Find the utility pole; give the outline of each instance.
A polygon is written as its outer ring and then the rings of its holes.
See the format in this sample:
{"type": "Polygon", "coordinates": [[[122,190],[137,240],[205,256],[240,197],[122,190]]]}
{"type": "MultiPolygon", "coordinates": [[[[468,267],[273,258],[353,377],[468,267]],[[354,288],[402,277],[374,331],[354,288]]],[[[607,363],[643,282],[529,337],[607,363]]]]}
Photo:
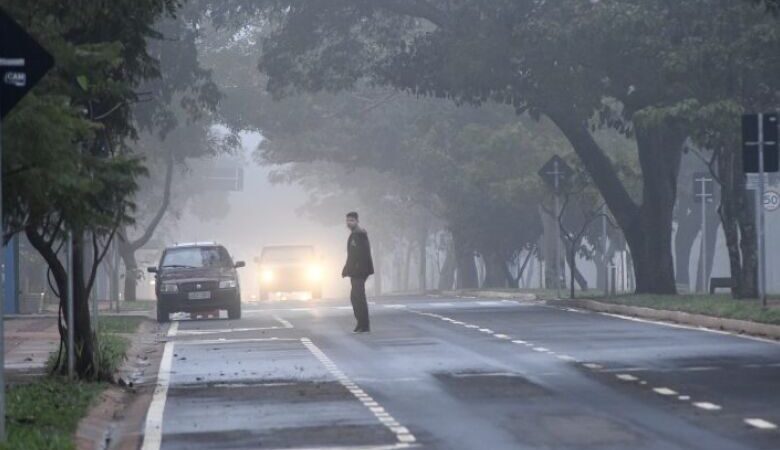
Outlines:
{"type": "Polygon", "coordinates": [[[609,280],[608,256],[607,254],[608,250],[607,238],[607,208],[605,203],[602,207],[602,254],[604,278],[603,282],[604,290],[604,296],[607,297],[609,296],[608,280],[609,280]]]}
{"type": "Polygon", "coordinates": [[[708,264],[707,245],[707,204],[712,202],[714,194],[714,178],[708,173],[698,173],[694,175],[694,201],[701,204],[701,228],[700,251],[700,263],[701,271],[699,275],[701,290],[706,294],[708,291],[707,268],[708,264]]]}
{"type": "MultiPolygon", "coordinates": [[[[5,362],[4,357],[4,320],[5,298],[4,294],[5,282],[5,271],[4,266],[0,276],[0,442],[6,442],[5,417],[5,387],[4,366],[5,362]]],[[[2,118],[0,115],[0,227],[4,223],[2,199],[2,118]]],[[[0,59],[0,65],[8,67],[7,61],[0,59]]],[[[0,108],[2,104],[2,90],[0,90],[0,108]]]]}
{"type": "Polygon", "coordinates": [[[764,197],[765,193],[765,173],[770,172],[778,172],[780,165],[778,155],[779,146],[778,141],[778,113],[759,114],[743,114],[742,122],[743,166],[746,173],[758,173],[756,202],[758,249],[758,285],[759,297],[763,306],[767,307],[766,278],[765,229],[764,197]]]}
{"type": "Polygon", "coordinates": [[[67,348],[68,376],[70,380],[74,379],[75,358],[74,343],[74,297],[73,274],[73,256],[72,233],[69,231],[66,236],[67,241],[66,248],[67,286],[66,310],[67,322],[67,348]]]}
{"type": "Polygon", "coordinates": [[[556,278],[555,282],[556,288],[556,296],[560,298],[561,279],[560,254],[560,248],[561,234],[559,218],[561,214],[560,199],[561,190],[565,184],[572,175],[573,171],[563,159],[555,155],[542,167],[538,174],[549,186],[553,188],[555,204],[554,209],[555,228],[556,228],[554,249],[556,278]]]}
{"type": "Polygon", "coordinates": [[[759,266],[759,272],[758,276],[759,286],[759,296],[761,300],[762,306],[767,307],[766,291],[765,256],[765,217],[763,203],[763,199],[765,191],[765,182],[764,139],[763,114],[758,114],[758,148],[759,176],[757,202],[757,208],[759,221],[758,228],[759,266]]]}

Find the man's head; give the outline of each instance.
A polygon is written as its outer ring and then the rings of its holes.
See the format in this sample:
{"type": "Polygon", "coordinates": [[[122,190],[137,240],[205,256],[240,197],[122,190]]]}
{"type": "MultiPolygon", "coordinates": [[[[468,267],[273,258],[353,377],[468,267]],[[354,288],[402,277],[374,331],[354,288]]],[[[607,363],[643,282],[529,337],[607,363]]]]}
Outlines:
{"type": "Polygon", "coordinates": [[[347,227],[351,230],[355,230],[359,224],[359,220],[358,213],[354,211],[353,211],[346,214],[346,223],[347,227]]]}

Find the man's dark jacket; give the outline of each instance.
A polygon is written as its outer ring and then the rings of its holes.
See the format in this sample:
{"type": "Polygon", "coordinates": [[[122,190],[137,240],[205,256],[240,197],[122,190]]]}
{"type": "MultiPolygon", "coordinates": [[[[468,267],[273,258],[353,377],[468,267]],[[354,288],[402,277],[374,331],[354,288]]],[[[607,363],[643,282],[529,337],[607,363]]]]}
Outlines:
{"type": "Polygon", "coordinates": [[[365,279],[374,274],[374,270],[369,241],[367,233],[364,229],[358,227],[352,231],[348,239],[347,248],[348,252],[347,261],[342,272],[342,277],[359,278],[365,279]]]}

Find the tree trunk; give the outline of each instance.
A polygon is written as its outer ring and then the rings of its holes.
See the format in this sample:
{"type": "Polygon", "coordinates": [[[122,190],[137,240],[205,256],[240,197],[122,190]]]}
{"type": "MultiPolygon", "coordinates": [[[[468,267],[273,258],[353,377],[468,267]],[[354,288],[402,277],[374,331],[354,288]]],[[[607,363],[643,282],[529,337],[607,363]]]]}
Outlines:
{"type": "Polygon", "coordinates": [[[418,286],[421,291],[425,292],[427,288],[427,248],[428,232],[427,227],[423,227],[420,234],[418,244],[419,255],[418,286]]]}
{"type": "Polygon", "coordinates": [[[455,274],[457,266],[454,249],[452,245],[450,244],[447,249],[444,261],[440,273],[438,287],[439,290],[444,291],[453,289],[455,282],[455,274]]]}
{"type": "Polygon", "coordinates": [[[671,239],[673,210],[676,197],[676,186],[685,134],[679,131],[677,125],[666,123],[651,127],[636,126],[637,144],[643,179],[643,200],[641,206],[637,206],[619,178],[611,161],[595,141],[589,130],[587,122],[578,120],[569,110],[548,114],[572,145],[624,233],[634,259],[636,274],[636,293],[676,294],[671,239]]]}
{"type": "Polygon", "coordinates": [[[382,294],[382,248],[380,245],[376,245],[373,249],[373,259],[375,272],[373,276],[374,288],[374,295],[378,296],[382,294]]]}
{"type": "Polygon", "coordinates": [[[166,171],[164,183],[163,198],[154,216],[147,226],[143,233],[138,239],[131,241],[128,236],[126,228],[122,228],[120,234],[119,245],[120,251],[125,267],[125,279],[124,283],[125,289],[125,300],[132,301],[137,300],[136,295],[136,287],[139,277],[137,264],[135,256],[135,252],[146,244],[150,240],[163,217],[170,203],[171,190],[174,165],[173,155],[169,152],[166,164],[166,171]]]}
{"type": "Polygon", "coordinates": [[[572,278],[570,286],[573,290],[575,281],[579,286],[581,290],[585,291],[589,288],[587,280],[582,274],[577,267],[575,259],[576,259],[576,255],[573,256],[569,245],[566,250],[566,259],[569,265],[570,271],[572,271],[572,278]]]}
{"type": "MultiPolygon", "coordinates": [[[[55,243],[49,243],[34,226],[29,226],[24,230],[29,241],[44,259],[51,270],[55,280],[60,300],[60,311],[63,316],[62,320],[65,325],[60,327],[60,338],[67,358],[67,329],[72,326],[74,333],[74,368],[79,379],[96,379],[98,375],[96,360],[94,336],[91,329],[89,305],[89,289],[84,268],[84,252],[83,237],[77,232],[73,232],[73,271],[71,275],[73,284],[73,294],[74,324],[67,323],[67,301],[68,275],[65,266],[60,260],[52,247],[55,243]]],[[[65,373],[68,366],[66,359],[60,359],[59,372],[65,373]]]]}
{"type": "Polygon", "coordinates": [[[732,294],[734,298],[758,298],[758,288],[757,277],[758,273],[757,240],[755,221],[755,203],[753,191],[746,191],[741,156],[738,151],[730,148],[723,149],[718,158],[717,170],[721,189],[721,204],[719,210],[728,252],[731,277],[733,285],[732,294]]]}
{"type": "Polygon", "coordinates": [[[403,266],[403,291],[407,293],[410,289],[409,281],[410,277],[411,266],[413,253],[413,246],[411,242],[407,242],[403,266]]]}
{"type": "Polygon", "coordinates": [[[507,285],[505,269],[506,271],[505,260],[497,250],[490,250],[486,252],[482,252],[486,272],[483,287],[486,288],[506,288],[507,285]]]}
{"type": "Polygon", "coordinates": [[[90,290],[86,283],[87,276],[85,269],[85,249],[83,232],[73,232],[73,269],[72,273],[74,301],[74,342],[76,353],[75,369],[80,379],[89,379],[98,377],[97,361],[92,330],[90,321],[91,317],[89,307],[90,290]]]}
{"type": "Polygon", "coordinates": [[[139,270],[136,258],[135,256],[136,248],[122,239],[118,239],[118,249],[125,268],[124,287],[124,301],[137,301],[137,296],[136,289],[139,276],[139,270]]]}
{"type": "Polygon", "coordinates": [[[457,289],[477,289],[479,285],[474,256],[474,250],[461,239],[453,233],[454,247],[455,248],[457,272],[457,289]]]}
{"type": "Polygon", "coordinates": [[[689,272],[690,270],[690,259],[695,239],[699,231],[700,225],[700,209],[690,205],[683,206],[677,205],[680,210],[687,210],[678,214],[677,223],[677,230],[675,236],[675,276],[677,284],[688,286],[688,290],[692,291],[689,272]]]}

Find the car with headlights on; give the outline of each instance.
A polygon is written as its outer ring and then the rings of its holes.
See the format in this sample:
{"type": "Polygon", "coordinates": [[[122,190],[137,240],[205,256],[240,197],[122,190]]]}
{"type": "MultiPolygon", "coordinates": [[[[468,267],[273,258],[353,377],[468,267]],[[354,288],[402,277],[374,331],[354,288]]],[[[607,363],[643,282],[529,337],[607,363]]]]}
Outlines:
{"type": "Polygon", "coordinates": [[[165,248],[158,266],[148,268],[148,272],[155,274],[155,289],[157,300],[157,322],[169,322],[171,313],[184,312],[196,314],[219,309],[227,310],[229,319],[239,319],[241,315],[241,305],[240,288],[237,268],[244,267],[244,261],[234,262],[225,247],[212,242],[179,244],[165,248]]]}
{"type": "Polygon", "coordinates": [[[260,257],[255,259],[259,266],[260,287],[259,296],[260,300],[268,300],[271,293],[309,292],[314,299],[322,299],[322,280],[323,276],[322,267],[317,258],[315,248],[309,245],[276,245],[264,247],[260,257]]]}

